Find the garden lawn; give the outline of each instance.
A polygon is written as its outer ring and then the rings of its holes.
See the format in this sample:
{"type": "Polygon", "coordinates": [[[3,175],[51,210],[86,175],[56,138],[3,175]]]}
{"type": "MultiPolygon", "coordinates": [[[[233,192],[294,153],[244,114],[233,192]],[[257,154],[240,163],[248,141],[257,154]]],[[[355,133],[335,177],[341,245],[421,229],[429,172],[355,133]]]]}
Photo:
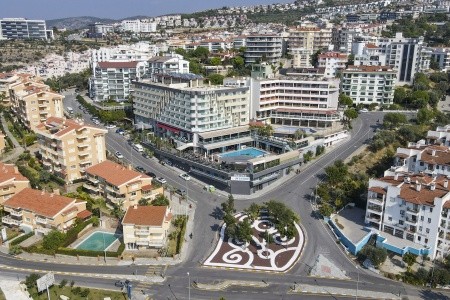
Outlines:
{"type": "MultiPolygon", "coordinates": [[[[126,295],[118,291],[103,290],[95,289],[89,289],[90,291],[87,297],[82,297],[81,295],[72,293],[76,290],[76,287],[72,288],[68,286],[61,288],[57,285],[55,285],[50,288],[50,295],[51,299],[60,299],[60,294],[68,297],[72,300],[98,299],[104,299],[105,297],[109,297],[113,300],[127,300],[126,295]]],[[[47,300],[47,294],[45,291],[38,295],[36,292],[36,288],[29,290],[29,291],[32,296],[33,300],[47,300]]],[[[87,289],[85,288],[81,288],[82,291],[87,289]]]]}

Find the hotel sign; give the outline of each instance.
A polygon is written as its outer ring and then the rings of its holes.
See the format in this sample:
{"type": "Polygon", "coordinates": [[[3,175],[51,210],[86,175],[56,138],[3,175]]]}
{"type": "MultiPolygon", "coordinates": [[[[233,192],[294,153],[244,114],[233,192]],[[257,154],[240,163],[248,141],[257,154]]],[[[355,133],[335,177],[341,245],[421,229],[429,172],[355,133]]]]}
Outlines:
{"type": "Polygon", "coordinates": [[[235,174],[231,176],[231,181],[243,181],[248,182],[250,181],[250,177],[247,175],[239,174],[235,174]]]}

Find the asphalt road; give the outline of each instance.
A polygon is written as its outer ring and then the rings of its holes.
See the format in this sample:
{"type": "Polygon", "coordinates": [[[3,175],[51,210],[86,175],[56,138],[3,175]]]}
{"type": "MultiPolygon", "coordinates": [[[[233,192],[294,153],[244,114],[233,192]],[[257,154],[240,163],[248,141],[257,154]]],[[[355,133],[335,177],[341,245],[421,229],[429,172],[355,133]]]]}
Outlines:
{"type": "MultiPolygon", "coordinates": [[[[261,203],[271,199],[276,199],[287,204],[299,214],[307,237],[307,241],[298,264],[286,274],[273,274],[202,268],[201,263],[211,252],[214,246],[221,220],[216,217],[217,209],[225,198],[219,194],[213,194],[203,191],[201,183],[194,180],[187,182],[177,176],[181,171],[161,165],[154,159],[145,159],[128,145],[123,137],[115,133],[115,128],[106,135],[107,148],[112,152],[119,151],[124,155],[126,161],[143,167],[167,179],[169,184],[178,188],[187,189],[191,200],[197,203],[194,219],[193,240],[184,263],[167,269],[167,284],[150,287],[146,291],[157,299],[187,299],[188,291],[188,271],[192,281],[207,283],[228,279],[239,280],[266,280],[270,286],[264,289],[233,287],[221,292],[208,292],[191,288],[191,299],[207,299],[224,297],[230,299],[317,299],[318,295],[309,296],[288,294],[293,282],[299,282],[329,287],[331,293],[333,287],[356,289],[357,270],[354,263],[348,258],[320,219],[316,218],[311,205],[307,197],[318,182],[324,168],[338,159],[345,159],[373,136],[377,120],[382,118],[382,113],[364,113],[353,123],[352,138],[338,145],[333,151],[326,153],[319,159],[310,163],[304,171],[259,198],[235,201],[237,210],[243,209],[253,202],[261,203]],[[319,253],[324,255],[348,274],[353,279],[344,281],[340,280],[307,277],[307,272],[319,253]]],[[[391,281],[363,269],[359,269],[360,289],[396,293],[400,291],[405,295],[427,299],[436,298],[425,290],[391,281]]],[[[78,265],[61,265],[18,261],[6,256],[0,256],[0,264],[17,266],[28,269],[63,270],[67,272],[113,274],[130,274],[130,267],[90,267],[78,265]]],[[[67,95],[63,105],[72,107],[76,113],[80,112],[74,95],[67,95]]],[[[98,281],[93,277],[88,283],[101,285],[108,283],[98,281]]],[[[90,122],[90,116],[84,115],[85,121],[90,122]]],[[[138,267],[138,273],[147,268],[138,267]]],[[[329,296],[335,300],[336,296],[329,296]]]]}

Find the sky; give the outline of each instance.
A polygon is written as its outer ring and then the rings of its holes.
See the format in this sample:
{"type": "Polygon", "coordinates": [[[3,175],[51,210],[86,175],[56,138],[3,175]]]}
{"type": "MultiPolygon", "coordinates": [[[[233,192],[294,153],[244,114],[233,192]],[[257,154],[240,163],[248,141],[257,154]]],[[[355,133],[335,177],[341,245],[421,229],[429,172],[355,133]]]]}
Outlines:
{"type": "Polygon", "coordinates": [[[0,17],[22,17],[30,19],[46,19],[44,20],[82,16],[90,16],[117,19],[139,15],[152,16],[174,13],[182,13],[199,11],[212,8],[219,8],[225,6],[238,6],[262,4],[285,3],[291,3],[295,0],[190,0],[11,0],[13,1],[2,0],[0,12],[0,17]]]}

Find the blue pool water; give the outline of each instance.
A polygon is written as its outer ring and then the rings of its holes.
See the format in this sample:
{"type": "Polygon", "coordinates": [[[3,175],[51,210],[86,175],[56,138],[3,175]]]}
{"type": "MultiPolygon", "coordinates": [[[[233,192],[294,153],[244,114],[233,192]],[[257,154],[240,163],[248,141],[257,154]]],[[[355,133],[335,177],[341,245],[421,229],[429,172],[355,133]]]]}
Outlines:
{"type": "Polygon", "coordinates": [[[98,251],[103,251],[109,248],[120,236],[120,235],[112,233],[102,232],[94,232],[82,241],[76,248],[77,249],[89,250],[98,251]]]}
{"type": "Polygon", "coordinates": [[[266,153],[268,152],[259,149],[253,148],[245,148],[247,149],[243,149],[225,153],[221,154],[220,157],[230,157],[243,156],[247,156],[254,157],[254,158],[262,156],[269,153],[266,153]]]}

